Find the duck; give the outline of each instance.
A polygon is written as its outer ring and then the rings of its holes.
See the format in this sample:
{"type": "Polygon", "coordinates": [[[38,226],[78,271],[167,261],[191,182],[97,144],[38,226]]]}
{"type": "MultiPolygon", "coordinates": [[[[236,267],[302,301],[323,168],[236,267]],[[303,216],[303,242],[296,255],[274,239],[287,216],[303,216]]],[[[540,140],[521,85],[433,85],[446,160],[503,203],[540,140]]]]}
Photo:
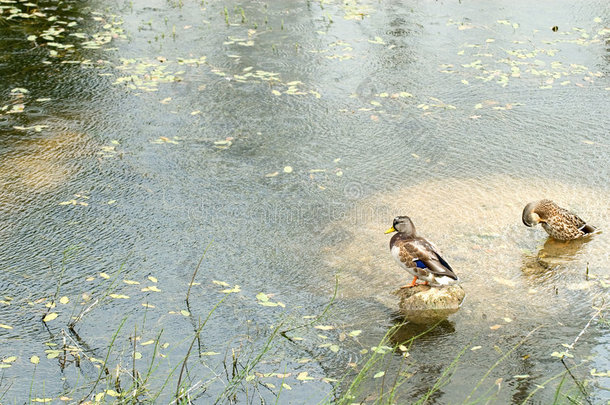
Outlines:
{"type": "Polygon", "coordinates": [[[588,224],[575,214],[559,206],[549,199],[542,199],[542,200],[530,202],[524,208],[522,215],[522,221],[526,226],[532,227],[540,223],[544,230],[553,238],[559,241],[570,241],[595,232],[596,228],[588,224]]]}
{"type": "Polygon", "coordinates": [[[458,278],[453,269],[441,255],[433,244],[424,238],[417,236],[415,227],[411,219],[407,216],[397,216],[393,221],[392,227],[385,232],[386,234],[396,232],[392,237],[390,241],[390,250],[393,257],[400,266],[414,277],[411,283],[402,286],[401,289],[415,287],[418,279],[424,280],[423,285],[428,285],[434,287],[440,287],[452,285],[458,283],[458,278]]]}

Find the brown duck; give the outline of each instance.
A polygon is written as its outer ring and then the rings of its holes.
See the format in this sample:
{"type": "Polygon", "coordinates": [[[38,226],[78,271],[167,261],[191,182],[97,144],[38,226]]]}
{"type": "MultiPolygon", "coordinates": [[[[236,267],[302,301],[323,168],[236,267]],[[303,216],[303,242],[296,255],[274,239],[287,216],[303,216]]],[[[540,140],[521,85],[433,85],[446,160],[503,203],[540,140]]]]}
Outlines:
{"type": "Polygon", "coordinates": [[[390,245],[391,254],[401,267],[414,277],[411,283],[400,288],[408,288],[416,286],[418,278],[424,280],[424,285],[439,286],[444,286],[458,283],[458,278],[449,264],[441,257],[436,248],[432,243],[421,237],[416,236],[416,231],[414,225],[409,217],[405,216],[398,216],[393,221],[393,226],[384,233],[398,232],[391,238],[390,245]]]}
{"type": "Polygon", "coordinates": [[[575,214],[565,209],[560,207],[552,201],[547,199],[543,199],[529,203],[525,207],[522,214],[522,221],[526,226],[531,227],[540,223],[546,232],[555,239],[561,241],[566,241],[575,239],[594,232],[596,228],[588,224],[575,214]]]}

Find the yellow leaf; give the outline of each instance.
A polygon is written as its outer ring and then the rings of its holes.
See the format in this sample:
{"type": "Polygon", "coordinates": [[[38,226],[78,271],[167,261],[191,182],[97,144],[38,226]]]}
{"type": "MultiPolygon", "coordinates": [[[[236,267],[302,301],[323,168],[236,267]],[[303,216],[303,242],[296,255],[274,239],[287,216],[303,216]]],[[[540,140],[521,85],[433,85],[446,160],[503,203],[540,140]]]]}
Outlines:
{"type": "Polygon", "coordinates": [[[123,283],[130,285],[137,285],[141,284],[137,281],[129,280],[126,279],[122,281],[125,282],[123,283]]]}
{"type": "Polygon", "coordinates": [[[111,293],[113,294],[109,294],[110,297],[116,299],[129,299],[130,297],[126,295],[118,294],[111,293]]]}
{"type": "Polygon", "coordinates": [[[0,324],[0,328],[7,329],[13,329],[13,327],[5,324],[0,324]]]}
{"type": "Polygon", "coordinates": [[[144,346],[152,344],[156,341],[153,340],[149,340],[140,344],[143,346],[144,346]]]}
{"type": "Polygon", "coordinates": [[[314,328],[322,330],[330,330],[334,329],[334,326],[326,325],[318,325],[314,326],[314,328]]]}
{"type": "Polygon", "coordinates": [[[190,312],[186,310],[181,310],[180,312],[183,316],[187,317],[190,316],[190,312]]]}
{"type": "Polygon", "coordinates": [[[43,318],[43,322],[47,323],[57,318],[58,316],[58,314],[54,312],[48,314],[43,318]]]}
{"type": "Polygon", "coordinates": [[[67,304],[69,302],[69,298],[66,296],[62,296],[59,301],[62,304],[67,304]]]}
{"type": "Polygon", "coordinates": [[[34,355],[30,358],[30,362],[33,364],[39,364],[39,362],[40,360],[38,356],[34,355]]]}
{"type": "Polygon", "coordinates": [[[103,272],[99,274],[100,277],[105,279],[109,279],[111,277],[106,273],[103,272]]]}
{"type": "Polygon", "coordinates": [[[296,378],[297,380],[304,381],[309,380],[313,380],[313,378],[308,376],[308,372],[304,371],[306,372],[300,372],[296,378]]]}
{"type": "Polygon", "coordinates": [[[9,357],[8,357],[2,360],[2,362],[7,363],[12,363],[17,360],[17,357],[15,356],[11,356],[9,357]]]}
{"type": "Polygon", "coordinates": [[[157,278],[153,277],[154,276],[149,276],[148,278],[151,282],[156,283],[158,282],[157,278]]]}

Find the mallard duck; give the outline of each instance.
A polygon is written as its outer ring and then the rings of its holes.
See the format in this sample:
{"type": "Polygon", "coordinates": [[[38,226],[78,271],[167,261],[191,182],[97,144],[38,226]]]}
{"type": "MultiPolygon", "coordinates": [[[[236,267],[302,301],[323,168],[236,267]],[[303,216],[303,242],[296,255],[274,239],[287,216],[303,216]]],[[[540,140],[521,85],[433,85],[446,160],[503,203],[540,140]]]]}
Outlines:
{"type": "Polygon", "coordinates": [[[393,219],[393,226],[384,233],[398,232],[391,238],[390,245],[391,254],[401,267],[414,276],[411,283],[400,288],[408,288],[416,286],[418,278],[424,280],[424,285],[439,286],[444,286],[458,283],[458,278],[451,267],[441,256],[434,245],[425,239],[417,236],[414,224],[408,216],[399,216],[393,219]]]}
{"type": "Polygon", "coordinates": [[[532,227],[540,223],[546,232],[552,237],[560,241],[566,241],[576,239],[587,234],[594,232],[596,228],[590,225],[573,213],[565,209],[560,207],[552,201],[547,199],[531,202],[525,206],[522,215],[522,221],[527,227],[532,227]]]}

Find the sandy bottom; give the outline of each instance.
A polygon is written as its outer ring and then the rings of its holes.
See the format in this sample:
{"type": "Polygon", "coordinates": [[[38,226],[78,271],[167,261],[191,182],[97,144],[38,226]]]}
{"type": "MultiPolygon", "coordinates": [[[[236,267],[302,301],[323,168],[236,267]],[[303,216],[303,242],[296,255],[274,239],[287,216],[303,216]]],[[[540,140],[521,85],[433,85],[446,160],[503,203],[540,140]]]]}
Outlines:
{"type": "Polygon", "coordinates": [[[607,294],[610,274],[608,259],[610,248],[609,232],[599,234],[577,241],[562,243],[549,239],[542,227],[528,228],[521,223],[521,212],[526,203],[537,199],[550,198],[563,207],[575,212],[589,223],[602,230],[610,227],[609,212],[610,190],[582,187],[541,179],[516,179],[505,175],[473,179],[449,179],[432,181],[374,196],[364,200],[341,220],[329,226],[334,229],[341,228],[344,236],[341,242],[325,250],[327,264],[340,275],[340,296],[345,299],[371,297],[391,307],[396,307],[396,297],[389,294],[411,279],[394,261],[389,254],[389,236],[383,232],[391,226],[394,215],[407,215],[411,217],[420,235],[435,243],[459,276],[466,291],[468,306],[473,307],[480,305],[512,308],[516,311],[548,311],[547,298],[566,292],[566,300],[554,300],[554,306],[572,305],[569,292],[583,293],[592,299],[580,304],[590,306],[592,301],[607,294]]]}

